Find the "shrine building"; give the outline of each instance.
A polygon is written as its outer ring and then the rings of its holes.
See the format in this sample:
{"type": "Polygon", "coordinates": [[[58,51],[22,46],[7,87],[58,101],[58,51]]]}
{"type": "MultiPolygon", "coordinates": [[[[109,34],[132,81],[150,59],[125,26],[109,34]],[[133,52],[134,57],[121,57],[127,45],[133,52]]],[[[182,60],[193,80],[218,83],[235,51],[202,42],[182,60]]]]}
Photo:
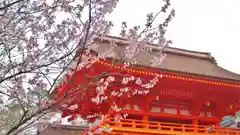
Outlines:
{"type": "MultiPolygon", "coordinates": [[[[107,36],[102,39],[96,38],[94,43],[91,47],[92,53],[99,54],[105,51],[109,46],[110,42],[115,41],[117,47],[113,49],[115,53],[111,58],[95,62],[89,69],[76,73],[79,79],[84,74],[99,74],[103,72],[119,72],[131,74],[143,78],[152,78],[157,74],[162,76],[159,81],[146,96],[136,96],[132,98],[120,101],[123,108],[118,115],[129,114],[124,118],[119,121],[121,122],[116,122],[111,118],[103,124],[102,127],[106,126],[112,129],[111,133],[104,132],[100,134],[119,135],[184,135],[240,135],[240,129],[228,125],[234,125],[235,119],[227,123],[221,123],[224,117],[229,116],[234,117],[240,109],[240,75],[227,70],[219,66],[213,56],[207,52],[200,52],[171,47],[166,47],[163,51],[166,55],[165,59],[158,65],[150,66],[153,58],[160,55],[158,45],[148,45],[153,50],[150,52],[140,52],[136,57],[137,64],[135,67],[123,68],[123,64],[112,65],[112,59],[120,59],[124,52],[123,49],[130,41],[117,37],[107,36]]],[[[40,133],[40,135],[87,135],[86,131],[89,127],[78,125],[50,125],[46,130],[40,133]]],[[[65,76],[68,78],[63,80],[54,92],[54,94],[64,93],[69,86],[68,80],[73,74],[65,76]]],[[[90,112],[95,109],[106,109],[105,104],[99,108],[96,107],[89,110],[90,112]]],[[[67,110],[63,109],[63,113],[70,114],[67,110]]]]}

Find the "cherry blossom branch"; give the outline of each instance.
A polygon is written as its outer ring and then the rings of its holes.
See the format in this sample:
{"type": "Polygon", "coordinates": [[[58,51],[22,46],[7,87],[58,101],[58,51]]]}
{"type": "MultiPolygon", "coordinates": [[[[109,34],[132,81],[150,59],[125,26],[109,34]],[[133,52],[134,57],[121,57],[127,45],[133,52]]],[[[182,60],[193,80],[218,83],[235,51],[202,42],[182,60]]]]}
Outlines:
{"type": "MultiPolygon", "coordinates": [[[[26,122],[28,122],[25,120],[30,120],[32,116],[33,118],[35,114],[36,116],[39,113],[41,113],[41,111],[38,112],[29,117],[24,118],[25,115],[23,115],[21,120],[20,120],[19,124],[18,124],[12,128],[11,128],[7,134],[8,134],[14,131],[20,127],[20,126],[26,122]]],[[[89,13],[90,11],[89,24],[87,30],[87,35],[85,36],[85,40],[83,44],[82,45],[82,46],[86,46],[85,45],[87,41],[88,35],[90,29],[91,21],[91,2],[89,5],[89,13]]],[[[55,87],[55,84],[58,79],[66,69],[72,61],[74,59],[72,59],[66,67],[65,65],[65,67],[55,79],[53,83],[50,88],[50,91],[54,85],[55,87]]],[[[17,75],[22,73],[26,73],[31,71],[26,71],[24,72],[19,72],[18,74],[14,74],[17,75]]],[[[4,79],[10,79],[10,77],[14,77],[14,75],[10,76],[9,76],[4,79]]],[[[58,61],[56,61],[51,62],[54,63],[58,61]]],[[[43,67],[45,66],[43,65],[42,65],[40,66],[43,67]]],[[[3,79],[0,81],[4,81],[3,79]]],[[[45,65],[46,66],[47,66],[49,65],[45,65]]],[[[69,54],[71,54],[70,52],[69,54]]],[[[61,60],[60,58],[59,60],[61,60]]]]}
{"type": "Polygon", "coordinates": [[[6,134],[6,135],[10,135],[12,133],[25,123],[26,123],[32,119],[39,114],[41,114],[45,111],[50,109],[51,107],[52,106],[47,106],[49,107],[44,108],[40,110],[39,110],[31,115],[24,119],[16,125],[9,130],[6,134]]]}
{"type": "MultiPolygon", "coordinates": [[[[37,115],[42,113],[44,111],[52,108],[52,106],[56,105],[54,104],[52,105],[51,105],[46,108],[40,110],[30,116],[25,117],[27,116],[26,115],[27,111],[24,111],[23,116],[22,114],[21,119],[17,125],[13,127],[8,131],[6,135],[10,134],[20,127],[22,125],[28,121],[30,120],[37,115]]],[[[56,83],[59,78],[66,70],[71,63],[73,61],[71,60],[59,74],[55,79],[53,83],[49,89],[48,91],[50,92],[52,88],[56,85],[56,83]]],[[[24,108],[21,103],[20,101],[19,102],[23,109],[24,109],[24,108]]],[[[21,100],[19,98],[17,99],[21,100]]],[[[60,99],[59,103],[61,101],[60,99]]]]}
{"type": "Polygon", "coordinates": [[[35,119],[30,121],[32,122],[27,123],[24,125],[25,124],[21,125],[24,127],[22,127],[18,130],[16,132],[15,131],[13,135],[19,135],[17,134],[31,127],[32,125],[32,124],[36,123],[37,120],[39,120],[45,116],[49,113],[50,113],[50,111],[46,111],[40,114],[36,117],[36,116],[31,119],[35,119]]]}
{"type": "Polygon", "coordinates": [[[3,6],[4,7],[0,7],[0,11],[3,10],[5,10],[10,7],[14,5],[23,1],[25,0],[17,0],[13,2],[3,6]]]}
{"type": "MultiPolygon", "coordinates": [[[[22,0],[19,4],[15,3],[10,8],[6,8],[4,16],[0,16],[0,26],[6,26],[0,30],[0,41],[4,44],[0,46],[0,51],[3,51],[0,56],[0,67],[2,70],[0,73],[0,85],[7,83],[9,88],[1,88],[0,95],[10,96],[11,104],[18,106],[16,112],[22,111],[27,113],[18,115],[21,118],[11,122],[12,127],[7,126],[8,134],[14,134],[25,130],[24,126],[34,124],[33,120],[44,114],[52,109],[69,109],[59,105],[66,104],[69,108],[77,100],[80,105],[84,106],[85,102],[91,100],[93,105],[101,105],[101,99],[90,94],[95,93],[100,96],[98,92],[102,79],[111,80],[114,76],[119,77],[113,82],[107,82],[111,90],[118,83],[121,89],[117,89],[115,93],[109,93],[107,89],[106,94],[114,100],[115,97],[122,99],[121,91],[128,82],[133,83],[129,81],[129,76],[123,72],[113,73],[100,74],[96,76],[86,76],[93,80],[89,83],[78,84],[74,89],[69,81],[70,87],[63,96],[53,102],[49,101],[48,96],[53,96],[52,91],[71,63],[75,60],[76,64],[71,73],[71,81],[77,81],[75,73],[83,68],[91,67],[92,64],[98,60],[107,58],[104,54],[100,54],[86,64],[84,54],[89,54],[90,50],[89,46],[92,45],[92,40],[94,36],[103,36],[107,34],[112,26],[111,22],[105,20],[105,15],[112,12],[119,0],[87,0],[78,5],[73,0],[67,1],[63,0],[54,2],[50,4],[45,1],[26,1],[22,0]],[[62,19],[59,23],[56,15],[60,12],[67,14],[62,19]],[[87,9],[88,14],[88,18],[82,17],[83,9],[87,9]],[[74,97],[75,92],[80,96],[74,97]],[[119,82],[124,82],[123,86],[119,82]],[[92,101],[95,97],[96,101],[92,101]]],[[[131,40],[137,40],[129,46],[138,47],[135,46],[142,37],[137,39],[128,37],[131,40]]],[[[109,108],[115,111],[119,110],[118,103],[116,103],[109,108]]],[[[95,108],[88,107],[94,111],[90,111],[88,115],[84,113],[84,117],[87,117],[94,113],[95,108]]],[[[104,114],[99,113],[95,118],[100,117],[104,114]]],[[[139,94],[134,91],[130,91],[131,94],[139,94]]],[[[16,113],[10,112],[9,116],[16,113]]],[[[144,33],[152,33],[146,30],[144,33]]],[[[84,111],[80,107],[79,112],[84,111]]],[[[105,53],[109,53],[107,49],[105,53]]],[[[132,37],[139,37],[137,35],[132,37]]],[[[110,100],[105,102],[110,102],[110,100]]]]}
{"type": "MultiPolygon", "coordinates": [[[[4,78],[2,78],[0,79],[0,83],[1,83],[14,77],[22,74],[29,73],[30,73],[35,70],[45,67],[47,67],[63,59],[64,59],[69,56],[74,52],[72,51],[66,54],[67,55],[62,56],[59,58],[49,63],[41,65],[33,69],[22,71],[19,72],[12,75],[8,76],[4,78]]],[[[78,48],[73,49],[75,50],[78,48]]]]}
{"type": "MultiPolygon", "coordinates": [[[[62,100],[66,100],[66,99],[68,95],[69,94],[65,94],[64,97],[63,97],[57,101],[57,103],[52,104],[47,107],[49,108],[45,108],[40,110],[28,117],[22,120],[20,121],[22,121],[21,124],[19,124],[15,126],[12,128],[11,132],[15,130],[16,128],[17,130],[19,126],[20,127],[23,123],[28,122],[25,120],[29,120],[35,116],[33,115],[37,115],[39,114],[43,111],[48,110],[46,109],[51,109],[52,107],[53,106],[62,101],[62,100]]],[[[94,84],[95,84],[94,81],[93,82],[85,85],[80,85],[77,87],[71,90],[68,91],[70,92],[74,92],[72,91],[78,90],[82,88],[86,88],[94,84]]],[[[108,74],[103,74],[104,76],[111,75],[120,75],[122,74],[114,73],[110,73],[108,74]]],[[[99,80],[95,79],[95,83],[96,82],[99,80]]],[[[9,134],[10,132],[10,131],[8,132],[9,134]]],[[[102,76],[101,74],[100,76],[102,76]]],[[[124,74],[123,76],[125,76],[124,74]]]]}

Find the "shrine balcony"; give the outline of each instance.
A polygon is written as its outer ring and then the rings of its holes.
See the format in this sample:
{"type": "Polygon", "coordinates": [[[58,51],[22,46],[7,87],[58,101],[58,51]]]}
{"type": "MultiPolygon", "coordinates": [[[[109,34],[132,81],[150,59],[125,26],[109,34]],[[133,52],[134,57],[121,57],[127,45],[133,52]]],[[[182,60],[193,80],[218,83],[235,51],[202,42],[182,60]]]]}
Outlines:
{"type": "Polygon", "coordinates": [[[117,135],[166,135],[240,135],[240,129],[228,128],[223,128],[211,126],[207,126],[190,124],[182,124],[163,122],[157,122],[141,120],[125,119],[123,119],[119,122],[115,122],[111,120],[107,122],[109,127],[113,128],[111,133],[104,133],[102,134],[117,135]]]}

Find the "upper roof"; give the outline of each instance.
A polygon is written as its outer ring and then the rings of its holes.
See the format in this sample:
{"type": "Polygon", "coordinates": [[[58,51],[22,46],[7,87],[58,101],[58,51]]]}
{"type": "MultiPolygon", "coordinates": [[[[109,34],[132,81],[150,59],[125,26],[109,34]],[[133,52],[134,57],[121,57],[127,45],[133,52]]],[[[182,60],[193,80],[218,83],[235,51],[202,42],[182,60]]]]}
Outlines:
{"type": "MultiPolygon", "coordinates": [[[[210,53],[206,52],[200,52],[187,50],[178,48],[171,47],[167,47],[163,49],[165,50],[164,51],[167,55],[163,62],[159,65],[153,66],[153,68],[158,68],[162,70],[164,70],[176,72],[180,72],[186,74],[208,77],[218,79],[222,79],[231,81],[238,82],[240,81],[240,75],[229,71],[217,65],[217,63],[215,59],[210,53]]],[[[91,47],[91,49],[98,53],[104,52],[104,51],[108,46],[109,48],[109,41],[114,41],[118,46],[114,48],[115,55],[113,57],[117,58],[117,59],[121,57],[121,56],[124,52],[123,50],[125,45],[129,44],[128,40],[123,38],[110,36],[108,36],[101,38],[97,38],[96,37],[95,42],[91,47]]],[[[159,50],[160,52],[161,45],[151,44],[147,47],[152,48],[152,52],[142,52],[136,56],[137,64],[141,66],[150,66],[150,61],[155,57],[160,55],[159,50]]]]}

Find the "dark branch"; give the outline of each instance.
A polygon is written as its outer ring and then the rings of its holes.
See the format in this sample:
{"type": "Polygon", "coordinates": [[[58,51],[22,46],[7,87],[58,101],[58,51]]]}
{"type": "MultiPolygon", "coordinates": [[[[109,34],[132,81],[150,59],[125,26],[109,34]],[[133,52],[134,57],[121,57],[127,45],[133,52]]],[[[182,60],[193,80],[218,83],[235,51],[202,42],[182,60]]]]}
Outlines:
{"type": "Polygon", "coordinates": [[[10,7],[14,5],[23,1],[25,0],[17,0],[13,2],[6,5],[2,7],[0,7],[0,11],[3,10],[5,10],[10,7]]]}

